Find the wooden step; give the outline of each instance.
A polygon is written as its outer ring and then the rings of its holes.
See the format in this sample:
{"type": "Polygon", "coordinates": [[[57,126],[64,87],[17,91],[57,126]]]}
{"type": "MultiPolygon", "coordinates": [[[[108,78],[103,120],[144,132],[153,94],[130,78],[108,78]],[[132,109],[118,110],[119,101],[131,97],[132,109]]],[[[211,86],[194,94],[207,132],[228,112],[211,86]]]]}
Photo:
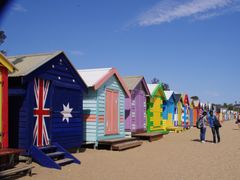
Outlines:
{"type": "Polygon", "coordinates": [[[124,142],[112,145],[111,149],[114,150],[119,151],[127,149],[132,148],[139,146],[141,146],[143,142],[141,141],[135,141],[137,140],[134,141],[124,142]]]}
{"type": "Polygon", "coordinates": [[[133,141],[137,139],[135,138],[131,137],[133,138],[120,138],[110,139],[104,140],[100,140],[97,142],[101,145],[107,145],[118,144],[119,143],[133,141]]]}
{"type": "Polygon", "coordinates": [[[132,135],[132,136],[142,140],[147,140],[151,142],[154,141],[160,140],[163,136],[163,134],[156,132],[152,132],[148,133],[141,133],[132,135]]]}
{"type": "Polygon", "coordinates": [[[63,152],[55,152],[46,154],[48,156],[52,158],[53,158],[65,155],[65,153],[63,152]]]}
{"type": "Polygon", "coordinates": [[[57,147],[53,145],[48,145],[50,146],[37,147],[41,150],[44,151],[53,150],[57,149],[57,147]]]}
{"type": "Polygon", "coordinates": [[[20,165],[22,166],[12,168],[7,170],[0,171],[0,177],[5,177],[13,175],[21,172],[25,172],[29,174],[31,177],[32,173],[31,172],[34,167],[35,166],[29,165],[20,165]]]}
{"type": "Polygon", "coordinates": [[[63,158],[65,159],[61,159],[54,162],[61,166],[64,165],[71,163],[75,162],[74,161],[73,159],[67,158],[63,158]]]}

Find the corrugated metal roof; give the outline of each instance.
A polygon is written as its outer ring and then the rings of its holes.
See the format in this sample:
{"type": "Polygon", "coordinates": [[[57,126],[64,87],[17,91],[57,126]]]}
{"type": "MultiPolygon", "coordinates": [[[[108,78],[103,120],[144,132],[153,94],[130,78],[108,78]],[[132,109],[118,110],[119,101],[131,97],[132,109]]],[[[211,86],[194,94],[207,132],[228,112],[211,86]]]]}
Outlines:
{"type": "Polygon", "coordinates": [[[9,74],[10,77],[14,77],[25,76],[27,75],[41,66],[53,58],[61,53],[62,53],[62,51],[58,51],[53,53],[37,54],[26,55],[12,56],[6,58],[19,70],[13,73],[9,74]]]}
{"type": "Polygon", "coordinates": [[[134,90],[139,83],[140,83],[143,78],[143,76],[129,76],[127,77],[123,77],[123,79],[129,90],[134,90]]]}
{"type": "Polygon", "coordinates": [[[165,95],[167,100],[169,100],[172,95],[173,95],[173,91],[164,91],[165,95]]]}
{"type": "Polygon", "coordinates": [[[97,69],[90,69],[78,70],[78,72],[83,79],[85,83],[86,83],[88,87],[91,87],[95,85],[98,81],[106,75],[108,74],[108,72],[113,68],[99,68],[97,69]]]}

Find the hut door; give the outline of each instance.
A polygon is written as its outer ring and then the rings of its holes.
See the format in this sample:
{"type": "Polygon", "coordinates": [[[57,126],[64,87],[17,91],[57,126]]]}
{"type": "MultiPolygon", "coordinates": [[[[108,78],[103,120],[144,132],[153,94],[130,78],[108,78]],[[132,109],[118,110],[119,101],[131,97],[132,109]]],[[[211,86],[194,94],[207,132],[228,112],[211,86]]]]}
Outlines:
{"type": "Polygon", "coordinates": [[[107,134],[105,135],[118,134],[118,123],[119,119],[118,104],[118,99],[119,95],[117,91],[115,91],[107,89],[106,92],[106,126],[105,133],[107,134]]]}
{"type": "Polygon", "coordinates": [[[37,146],[42,146],[49,145],[50,143],[50,138],[49,132],[50,132],[49,128],[50,124],[50,118],[49,97],[49,93],[50,81],[35,78],[34,83],[35,104],[33,114],[35,118],[33,136],[33,144],[37,146]]]}
{"type": "Polygon", "coordinates": [[[54,84],[53,87],[53,97],[51,113],[51,140],[52,142],[56,142],[60,144],[65,148],[78,147],[81,145],[83,137],[83,123],[82,125],[83,120],[82,103],[83,102],[81,89],[76,89],[69,87],[64,87],[64,83],[60,86],[54,84]]]}

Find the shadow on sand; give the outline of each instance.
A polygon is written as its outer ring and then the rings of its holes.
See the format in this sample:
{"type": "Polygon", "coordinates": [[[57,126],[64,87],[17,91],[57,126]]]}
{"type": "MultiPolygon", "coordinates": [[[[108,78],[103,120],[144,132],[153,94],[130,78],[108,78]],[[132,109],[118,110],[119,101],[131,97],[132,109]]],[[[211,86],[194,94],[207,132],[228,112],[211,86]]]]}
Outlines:
{"type": "MultiPolygon", "coordinates": [[[[196,142],[197,142],[201,143],[200,139],[194,139],[191,141],[196,142]]],[[[213,143],[213,141],[209,140],[205,140],[206,143],[213,143]]]]}

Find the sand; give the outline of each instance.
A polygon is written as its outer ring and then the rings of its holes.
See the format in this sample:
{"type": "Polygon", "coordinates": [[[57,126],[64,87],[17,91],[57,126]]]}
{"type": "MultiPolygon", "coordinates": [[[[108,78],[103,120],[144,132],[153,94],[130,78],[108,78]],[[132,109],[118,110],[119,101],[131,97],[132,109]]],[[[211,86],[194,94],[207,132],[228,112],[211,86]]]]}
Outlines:
{"type": "MultiPolygon", "coordinates": [[[[160,140],[150,143],[145,141],[141,147],[140,147],[120,152],[114,152],[106,150],[98,150],[88,149],[84,152],[74,154],[77,158],[81,160],[82,164],[80,165],[73,164],[65,166],[62,170],[57,170],[40,167],[40,166],[34,163],[33,176],[31,177],[26,176],[19,179],[27,180],[31,179],[48,180],[70,179],[93,180],[124,180],[149,179],[153,180],[157,179],[178,180],[190,180],[194,179],[203,180],[212,180],[216,179],[221,180],[240,180],[240,129],[237,128],[233,121],[229,121],[224,123],[222,128],[220,130],[222,141],[218,144],[212,144],[211,142],[207,142],[204,144],[196,141],[199,137],[199,130],[195,128],[177,134],[171,133],[160,140]]],[[[207,140],[212,141],[212,135],[209,128],[207,131],[207,140]]]]}

